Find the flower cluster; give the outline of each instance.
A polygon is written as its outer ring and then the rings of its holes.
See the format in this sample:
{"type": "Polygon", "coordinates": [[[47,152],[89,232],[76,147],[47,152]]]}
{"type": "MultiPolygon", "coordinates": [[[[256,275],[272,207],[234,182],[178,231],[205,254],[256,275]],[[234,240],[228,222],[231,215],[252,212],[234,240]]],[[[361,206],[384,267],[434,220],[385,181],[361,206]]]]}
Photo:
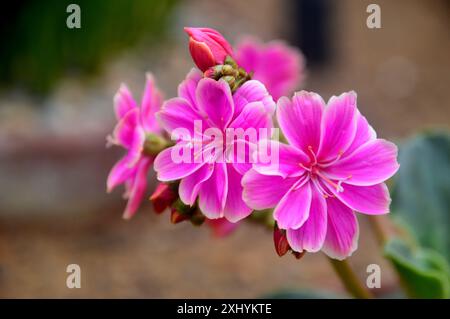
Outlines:
{"type": "Polygon", "coordinates": [[[150,198],[158,214],[170,207],[172,223],[190,220],[194,225],[206,222],[217,236],[224,236],[236,229],[236,223],[259,210],[273,209],[275,248],[280,256],[291,250],[298,259],[306,252],[323,251],[332,258],[345,259],[357,248],[358,226],[355,211],[367,214],[386,214],[389,210],[390,196],[384,182],[398,170],[397,149],[394,144],[377,137],[373,129],[357,108],[356,93],[350,92],[331,98],[326,105],[318,94],[302,91],[295,93],[291,99],[287,97],[299,86],[304,76],[304,61],[300,52],[281,42],[262,43],[252,38],[242,40],[235,50],[218,31],[207,28],[184,28],[189,37],[189,50],[197,69],[192,69],[178,88],[177,96],[163,102],[151,76],[149,75],[141,106],[137,107],[128,89],[123,85],[115,97],[116,116],[119,121],[109,141],[127,149],[127,155],[114,166],[107,180],[108,191],[124,182],[128,203],[123,217],[130,218],[136,211],[146,193],[147,173],[152,164],[160,183],[150,198]],[[278,132],[274,125],[274,116],[287,143],[277,141],[278,132]]]}

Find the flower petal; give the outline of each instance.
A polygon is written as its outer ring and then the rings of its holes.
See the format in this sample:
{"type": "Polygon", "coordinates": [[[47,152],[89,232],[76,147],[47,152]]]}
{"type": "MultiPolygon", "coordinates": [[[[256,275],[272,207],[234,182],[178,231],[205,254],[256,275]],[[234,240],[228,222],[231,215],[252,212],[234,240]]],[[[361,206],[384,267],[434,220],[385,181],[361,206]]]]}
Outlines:
{"type": "Polygon", "coordinates": [[[179,195],[181,200],[187,205],[194,205],[196,199],[201,185],[202,183],[210,178],[213,172],[214,168],[214,164],[205,164],[195,172],[187,176],[182,179],[179,185],[179,195]]]}
{"type": "Polygon", "coordinates": [[[144,127],[145,131],[155,133],[161,132],[159,126],[156,120],[155,113],[160,109],[162,102],[162,97],[160,92],[155,85],[154,76],[148,72],[146,76],[147,78],[146,85],[144,91],[142,99],[141,110],[140,114],[142,126],[144,127]]]}
{"type": "Polygon", "coordinates": [[[177,154],[181,150],[183,145],[180,142],[176,145],[166,149],[159,153],[155,159],[154,164],[154,169],[157,173],[157,177],[159,181],[171,181],[181,179],[193,173],[201,167],[205,162],[195,160],[193,159],[192,148],[190,151],[190,159],[185,162],[174,161],[173,156],[173,152],[177,154]]]}
{"type": "Polygon", "coordinates": [[[348,184],[342,184],[343,190],[342,192],[337,192],[333,187],[329,187],[330,191],[345,204],[352,209],[365,214],[376,215],[389,213],[389,206],[391,201],[388,189],[384,183],[380,183],[372,186],[356,186],[348,184]]]}
{"type": "Polygon", "coordinates": [[[238,226],[238,223],[234,223],[230,222],[225,218],[219,218],[217,219],[206,219],[206,223],[211,227],[213,234],[216,237],[225,237],[229,235],[233,232],[235,231],[238,226]]]}
{"type": "Polygon", "coordinates": [[[141,159],[137,165],[137,170],[130,188],[128,192],[128,202],[125,210],[123,216],[124,219],[129,219],[135,214],[146,195],[147,181],[147,175],[152,163],[152,159],[147,157],[141,159]]]}
{"type": "Polygon", "coordinates": [[[354,139],[352,143],[345,152],[342,157],[345,157],[349,155],[358,148],[362,145],[369,141],[376,139],[376,133],[374,129],[370,126],[366,118],[358,111],[357,118],[357,126],[356,133],[354,139]]]}
{"type": "Polygon", "coordinates": [[[123,183],[133,175],[135,171],[135,167],[130,167],[128,164],[130,159],[125,156],[114,165],[109,174],[107,180],[107,192],[111,192],[115,187],[123,183]]]}
{"type": "Polygon", "coordinates": [[[251,102],[262,102],[267,113],[273,115],[275,108],[275,103],[272,97],[268,92],[265,86],[260,82],[255,80],[251,80],[246,82],[234,93],[233,98],[235,106],[235,117],[239,115],[246,105],[251,102]]]}
{"type": "MultiPolygon", "coordinates": [[[[298,229],[303,225],[308,218],[311,204],[312,194],[310,183],[306,182],[303,186],[299,187],[295,185],[286,193],[275,208],[274,213],[274,218],[277,222],[279,229],[298,229]]],[[[272,186],[274,188],[279,186],[274,183],[272,186]]]]}
{"type": "Polygon", "coordinates": [[[216,127],[220,129],[226,128],[230,122],[234,112],[234,104],[229,85],[223,80],[218,81],[208,78],[204,78],[199,81],[196,92],[197,104],[201,114],[207,117],[212,127],[216,127]]]}
{"type": "Polygon", "coordinates": [[[227,197],[224,209],[224,215],[227,220],[235,223],[244,218],[248,216],[252,211],[252,209],[246,205],[242,198],[242,194],[243,188],[241,184],[242,175],[238,173],[232,165],[228,163],[227,167],[228,183],[228,190],[227,197]]]}
{"type": "Polygon", "coordinates": [[[195,68],[192,68],[190,72],[187,75],[185,79],[178,87],[178,97],[183,98],[188,101],[193,109],[197,110],[196,90],[198,83],[202,77],[201,72],[195,68]]]}
{"type": "MultiPolygon", "coordinates": [[[[270,114],[266,110],[262,102],[249,102],[244,108],[240,114],[230,123],[229,128],[233,128],[236,135],[236,129],[242,129],[244,133],[248,128],[255,133],[255,137],[259,136],[259,129],[266,129],[269,131],[273,126],[270,114]]],[[[270,138],[271,132],[266,132],[267,138],[270,138]]]]}
{"type": "Polygon", "coordinates": [[[125,116],[130,110],[136,108],[136,103],[133,98],[131,93],[127,86],[125,84],[121,84],[121,85],[118,91],[114,97],[114,108],[117,120],[118,119],[119,120],[125,116]]]}
{"type": "Polygon", "coordinates": [[[320,128],[322,115],[325,104],[321,97],[317,94],[310,92],[302,91],[296,93],[292,101],[285,97],[283,97],[278,100],[277,119],[281,129],[289,143],[302,150],[307,150],[310,145],[313,148],[314,152],[317,152],[320,140],[320,128]]]}
{"type": "Polygon", "coordinates": [[[274,176],[262,175],[251,168],[244,176],[242,180],[243,192],[242,196],[245,203],[252,208],[258,210],[266,209],[275,207],[277,204],[289,190],[298,179],[299,178],[283,178],[279,176],[274,176]]]}
{"type": "Polygon", "coordinates": [[[206,125],[204,121],[200,115],[192,108],[190,104],[186,99],[177,97],[167,100],[163,105],[162,109],[156,113],[156,116],[163,128],[170,133],[178,129],[184,129],[188,130],[192,138],[196,135],[194,133],[195,125],[195,121],[199,121],[204,129],[206,125]]]}
{"type": "Polygon", "coordinates": [[[350,155],[325,169],[326,175],[333,179],[345,179],[345,183],[353,185],[364,186],[368,186],[378,184],[383,182],[395,174],[399,167],[397,160],[397,145],[382,139],[377,139],[368,142],[361,146],[350,155]]]}
{"type": "Polygon", "coordinates": [[[357,125],[356,92],[342,93],[339,97],[334,96],[329,100],[328,105],[323,115],[321,125],[321,134],[320,145],[317,157],[322,161],[335,159],[340,154],[344,153],[353,141],[355,136],[357,125]]]}
{"type": "Polygon", "coordinates": [[[130,148],[133,142],[135,132],[135,128],[138,126],[139,120],[139,112],[140,112],[138,108],[133,108],[121,118],[115,127],[113,133],[114,142],[119,144],[125,148],[130,148]]]}
{"type": "Polygon", "coordinates": [[[351,209],[342,203],[337,199],[330,197],[327,200],[327,213],[328,217],[327,228],[327,233],[322,250],[330,257],[335,259],[342,260],[348,257],[357,249],[358,243],[359,229],[358,222],[354,213],[351,209]]]}
{"type": "Polygon", "coordinates": [[[214,163],[214,170],[210,178],[204,182],[202,184],[199,191],[199,207],[201,211],[207,218],[214,219],[224,217],[223,208],[224,210],[225,202],[227,197],[228,187],[228,181],[226,165],[225,163],[214,163]]]}
{"type": "Polygon", "coordinates": [[[303,226],[296,230],[292,229],[287,229],[287,238],[290,246],[294,251],[301,252],[305,251],[312,252],[316,252],[321,249],[325,239],[327,231],[327,207],[325,198],[318,192],[313,191],[312,196],[309,216],[303,225],[303,226]]]}
{"type": "Polygon", "coordinates": [[[284,178],[288,176],[293,177],[299,176],[303,174],[305,170],[299,165],[308,163],[309,157],[300,150],[289,145],[273,140],[261,140],[258,144],[258,150],[257,157],[253,166],[254,170],[265,175],[276,175],[281,176],[284,178]]]}

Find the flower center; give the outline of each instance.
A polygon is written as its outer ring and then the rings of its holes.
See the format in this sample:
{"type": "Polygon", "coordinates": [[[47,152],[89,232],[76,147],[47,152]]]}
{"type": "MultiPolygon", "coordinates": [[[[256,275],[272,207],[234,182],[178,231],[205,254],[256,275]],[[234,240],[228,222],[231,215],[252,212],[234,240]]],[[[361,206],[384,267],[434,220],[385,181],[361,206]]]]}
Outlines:
{"type": "Polygon", "coordinates": [[[305,165],[299,162],[299,166],[305,169],[306,173],[307,179],[311,180],[317,189],[325,198],[330,197],[335,197],[327,189],[326,185],[333,188],[338,192],[343,192],[344,190],[341,184],[345,181],[351,178],[351,175],[346,178],[338,180],[333,180],[325,173],[323,169],[332,165],[336,163],[341,159],[343,153],[344,152],[340,151],[335,159],[327,161],[319,161],[312,147],[313,146],[308,146],[310,161],[308,165],[305,165]]]}

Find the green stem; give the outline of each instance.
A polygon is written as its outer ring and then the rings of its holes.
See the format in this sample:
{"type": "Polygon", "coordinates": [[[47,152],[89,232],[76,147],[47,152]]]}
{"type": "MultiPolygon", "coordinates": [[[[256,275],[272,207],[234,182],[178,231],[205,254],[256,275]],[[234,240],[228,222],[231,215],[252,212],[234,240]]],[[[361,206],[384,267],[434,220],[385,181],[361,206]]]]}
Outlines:
{"type": "Polygon", "coordinates": [[[347,260],[340,261],[327,257],[329,260],[335,271],[339,277],[349,293],[356,298],[364,299],[368,299],[373,298],[372,293],[363,285],[350,266],[347,260]]]}

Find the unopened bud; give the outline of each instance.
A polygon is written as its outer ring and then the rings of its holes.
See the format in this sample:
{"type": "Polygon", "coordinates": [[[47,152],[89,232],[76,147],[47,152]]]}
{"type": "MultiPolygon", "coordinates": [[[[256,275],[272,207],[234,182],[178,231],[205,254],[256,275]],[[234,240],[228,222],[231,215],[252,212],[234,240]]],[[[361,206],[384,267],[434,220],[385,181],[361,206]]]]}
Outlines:
{"type": "Polygon", "coordinates": [[[177,224],[183,221],[190,219],[190,216],[186,214],[181,213],[174,208],[172,208],[171,213],[171,217],[170,219],[172,224],[177,224]]]}
{"type": "Polygon", "coordinates": [[[280,257],[284,255],[289,251],[290,247],[289,243],[288,243],[285,231],[278,228],[279,227],[275,224],[274,228],[273,237],[275,249],[277,253],[280,257]]]}
{"type": "Polygon", "coordinates": [[[177,194],[175,190],[174,191],[173,186],[165,183],[159,183],[150,198],[150,200],[153,204],[154,210],[157,214],[161,213],[174,202],[177,198],[177,194]]]}

